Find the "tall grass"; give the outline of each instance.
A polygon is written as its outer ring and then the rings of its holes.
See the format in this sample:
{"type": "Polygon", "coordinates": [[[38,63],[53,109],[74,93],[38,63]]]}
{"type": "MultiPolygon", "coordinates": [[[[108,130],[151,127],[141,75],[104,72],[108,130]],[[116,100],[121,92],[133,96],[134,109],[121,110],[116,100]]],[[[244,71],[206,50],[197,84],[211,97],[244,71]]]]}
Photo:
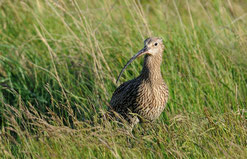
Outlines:
{"type": "MultiPolygon", "coordinates": [[[[155,1],[107,0],[103,1],[93,0],[72,0],[68,1],[58,0],[2,0],[0,4],[0,118],[1,125],[0,138],[0,158],[7,158],[247,158],[247,68],[247,3],[243,0],[224,0],[205,1],[187,0],[181,1],[175,0],[155,1]],[[131,132],[126,131],[124,126],[103,120],[101,114],[106,112],[109,101],[113,92],[117,86],[115,82],[117,76],[121,69],[130,57],[143,46],[143,40],[150,36],[162,37],[166,46],[162,67],[162,72],[164,79],[169,87],[170,96],[168,105],[158,121],[146,126],[140,124],[131,132]]],[[[120,83],[138,76],[142,66],[142,60],[136,60],[125,72],[120,83]]]]}

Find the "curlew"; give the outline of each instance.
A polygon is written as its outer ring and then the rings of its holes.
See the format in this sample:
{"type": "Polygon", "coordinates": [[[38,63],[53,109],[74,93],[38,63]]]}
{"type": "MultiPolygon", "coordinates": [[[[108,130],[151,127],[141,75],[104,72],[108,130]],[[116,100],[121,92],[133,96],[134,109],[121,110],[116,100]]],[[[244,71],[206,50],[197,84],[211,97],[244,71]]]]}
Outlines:
{"type": "Polygon", "coordinates": [[[112,109],[119,114],[126,120],[130,123],[132,127],[139,122],[146,120],[152,121],[158,118],[163,111],[167,102],[169,93],[168,88],[164,81],[162,77],[160,68],[162,61],[162,56],[164,49],[163,42],[161,38],[154,37],[148,38],[144,41],[144,47],[136,54],[130,59],[121,71],[118,77],[117,82],[125,69],[128,65],[138,57],[145,55],[143,67],[141,72],[139,76],[120,85],[115,91],[112,96],[110,103],[111,109],[112,109]]]}

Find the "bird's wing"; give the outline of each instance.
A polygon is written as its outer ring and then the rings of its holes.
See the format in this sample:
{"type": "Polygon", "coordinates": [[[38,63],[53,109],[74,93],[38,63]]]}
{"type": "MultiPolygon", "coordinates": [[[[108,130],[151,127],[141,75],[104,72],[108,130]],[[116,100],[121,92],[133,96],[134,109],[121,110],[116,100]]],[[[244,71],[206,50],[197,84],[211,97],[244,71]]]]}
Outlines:
{"type": "Polygon", "coordinates": [[[118,109],[122,109],[123,107],[127,107],[126,108],[130,106],[132,102],[132,97],[133,99],[135,95],[137,90],[135,83],[133,80],[131,80],[122,84],[117,88],[113,94],[112,98],[111,99],[110,104],[113,109],[117,111],[118,109]]]}

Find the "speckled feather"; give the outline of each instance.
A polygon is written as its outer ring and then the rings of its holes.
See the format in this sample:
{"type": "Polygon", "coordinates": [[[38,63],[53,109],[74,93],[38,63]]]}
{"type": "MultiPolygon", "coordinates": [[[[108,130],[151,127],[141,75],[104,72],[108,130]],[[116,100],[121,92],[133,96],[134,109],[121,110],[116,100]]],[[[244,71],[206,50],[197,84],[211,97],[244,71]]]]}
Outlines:
{"type": "MultiPolygon", "coordinates": [[[[151,121],[157,119],[163,111],[168,100],[169,93],[167,86],[163,80],[160,69],[160,66],[162,62],[162,56],[164,48],[162,41],[161,40],[159,48],[155,50],[154,54],[146,54],[144,60],[143,68],[141,74],[136,78],[126,82],[120,85],[114,92],[110,102],[111,108],[118,113],[125,119],[130,122],[130,124],[134,125],[143,120],[147,120],[151,121]],[[136,117],[133,113],[138,115],[136,117]]],[[[144,48],[149,46],[149,50],[156,46],[153,44],[160,38],[149,38],[144,41],[144,48]]]]}

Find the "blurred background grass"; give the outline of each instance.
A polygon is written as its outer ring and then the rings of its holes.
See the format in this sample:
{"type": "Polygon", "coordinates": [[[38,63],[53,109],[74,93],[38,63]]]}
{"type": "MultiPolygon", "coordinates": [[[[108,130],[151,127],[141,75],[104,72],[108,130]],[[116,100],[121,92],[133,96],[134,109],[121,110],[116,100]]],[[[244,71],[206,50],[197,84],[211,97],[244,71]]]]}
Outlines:
{"type": "MultiPolygon", "coordinates": [[[[97,0],[2,0],[0,4],[0,119],[1,126],[0,137],[0,158],[7,158],[247,158],[247,152],[247,44],[247,2],[243,0],[216,0],[212,1],[200,0],[171,0],[137,1],[125,0],[121,1],[113,0],[98,1],[97,0]],[[118,87],[115,82],[117,75],[129,58],[143,46],[143,40],[150,36],[162,37],[166,46],[162,67],[162,72],[164,79],[169,87],[170,94],[169,103],[159,119],[147,129],[137,125],[132,134],[121,127],[102,120],[99,114],[106,111],[108,103],[114,90],[118,87]]],[[[138,59],[129,67],[119,82],[123,82],[138,76],[142,67],[142,60],[138,59]]]]}

